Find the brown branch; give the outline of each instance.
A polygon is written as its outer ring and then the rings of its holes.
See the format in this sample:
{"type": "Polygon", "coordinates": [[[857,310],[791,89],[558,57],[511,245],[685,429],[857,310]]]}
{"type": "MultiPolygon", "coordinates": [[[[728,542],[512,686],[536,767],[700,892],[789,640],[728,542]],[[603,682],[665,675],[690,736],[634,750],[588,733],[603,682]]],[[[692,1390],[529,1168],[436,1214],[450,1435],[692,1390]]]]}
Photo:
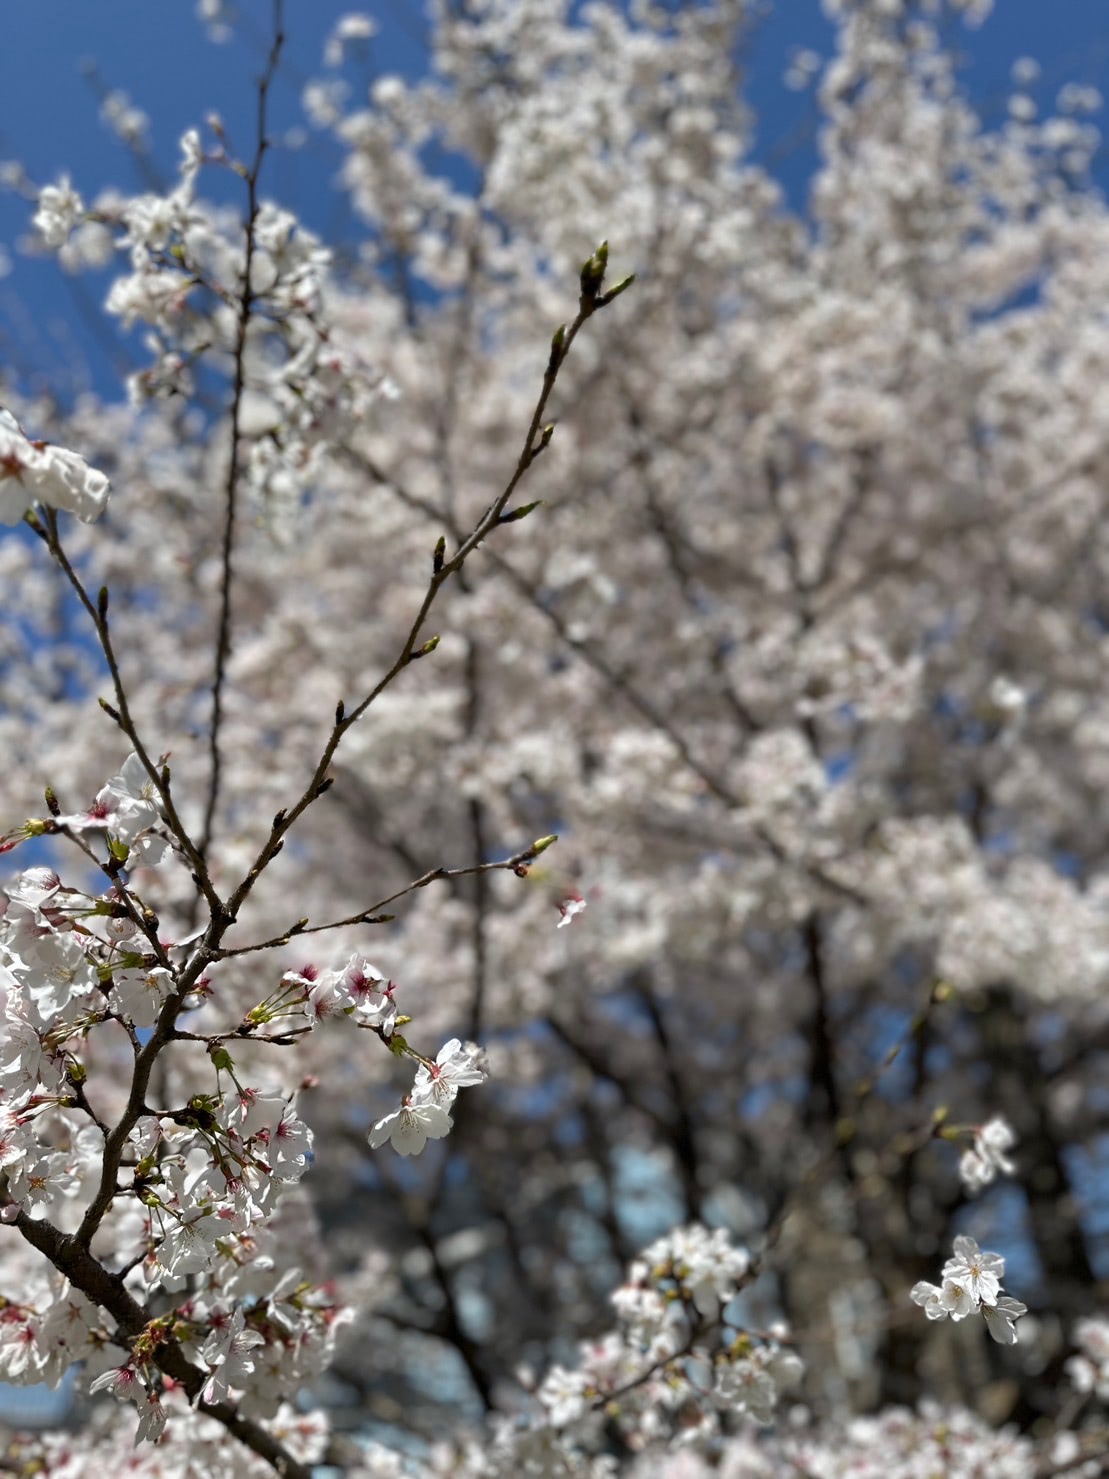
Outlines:
{"type": "Polygon", "coordinates": [[[195,881],[214,915],[222,914],[222,905],[210,881],[204,861],[179,816],[171,793],[168,767],[156,765],[139,733],[131,712],[112,640],[108,616],[109,595],[107,587],[102,587],[95,603],[92,599],[61,545],[55,510],[47,508],[45,512],[45,525],[33,514],[27,514],[25,522],[45,543],[92,621],[112,679],[116,703],[115,709],[102,700],[101,705],[129,740],[155,789],[168,826],[194,871],[195,881]]]}
{"type": "Polygon", "coordinates": [[[282,13],[282,0],[274,0],[274,31],[265,69],[258,83],[257,138],[254,160],[245,177],[248,195],[243,277],[233,361],[233,384],[230,417],[230,450],[222,543],[220,604],[212,692],[212,713],[209,734],[210,780],[199,846],[200,856],[206,863],[223,774],[220,738],[223,715],[223,693],[231,650],[233,559],[240,460],[240,421],[245,382],[245,352],[255,295],[250,281],[256,245],[255,228],[259,211],[258,184],[262,165],[269,143],[267,136],[267,100],[285,38],[282,13]]]}
{"type": "Polygon", "coordinates": [[[389,905],[435,882],[450,882],[467,877],[481,876],[498,871],[509,871],[522,875],[535,858],[557,839],[554,834],[540,840],[507,859],[451,869],[440,866],[430,870],[390,895],[345,918],[311,926],[304,921],[298,921],[283,933],[252,945],[214,951],[214,959],[226,959],[283,946],[295,938],[352,926],[390,922],[393,916],[382,916],[381,911],[389,905]]]}
{"type": "Polygon", "coordinates": [[[341,700],[337,708],[335,721],[315,769],[303,793],[291,808],[280,811],[251,867],[227,903],[228,922],[232,922],[262,873],[281,849],[285,835],[304,811],[330,788],[329,767],[343,737],[410,663],[430,654],[436,644],[435,638],[416,648],[428,615],[444,583],[461,570],[466,560],[500,524],[513,521],[514,513],[506,513],[507,506],[525,474],[550,443],[554,426],[543,426],[543,416],[561,369],[583,324],[598,310],[606,306],[635,279],[630,276],[605,293],[600,293],[608,249],[603,245],[581,270],[582,288],[578,312],[571,324],[559,327],[553,338],[542,385],[517,462],[501,494],[491,503],[449,559],[440,548],[434,555],[432,572],[426,592],[394,663],[353,710],[347,711],[341,700]]]}
{"type": "MultiPolygon", "coordinates": [[[[43,1254],[77,1289],[114,1319],[126,1345],[141,1334],[153,1317],[125,1288],[122,1276],[110,1274],[79,1239],[64,1235],[48,1221],[30,1218],[20,1210],[13,1224],[29,1244],[43,1254]]],[[[196,1408],[222,1423],[236,1438],[266,1461],[285,1479],[310,1479],[310,1469],[298,1463],[272,1435],[256,1423],[241,1416],[229,1403],[206,1403],[199,1395],[207,1381],[207,1374],[188,1360],[175,1339],[168,1335],[153,1347],[152,1359],[163,1373],[181,1385],[196,1408]]]]}

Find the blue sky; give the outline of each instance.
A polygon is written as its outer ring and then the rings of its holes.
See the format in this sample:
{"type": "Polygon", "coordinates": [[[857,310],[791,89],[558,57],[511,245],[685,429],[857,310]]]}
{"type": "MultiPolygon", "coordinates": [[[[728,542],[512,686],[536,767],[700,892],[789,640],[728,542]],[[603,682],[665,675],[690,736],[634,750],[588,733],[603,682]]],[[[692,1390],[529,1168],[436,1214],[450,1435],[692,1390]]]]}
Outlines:
{"type": "MultiPolygon", "coordinates": [[[[151,118],[151,163],[165,177],[173,177],[180,134],[215,109],[245,153],[253,132],[254,87],[269,31],[271,0],[239,0],[243,24],[228,45],[213,45],[188,0],[153,5],[150,0],[36,0],[35,5],[13,5],[5,17],[5,78],[0,113],[0,159],[19,159],[37,185],[51,182],[66,170],[87,199],[107,184],[143,189],[147,181],[98,117],[104,91],[120,88],[151,118]]],[[[108,355],[91,334],[103,289],[98,284],[61,282],[53,263],[30,261],[18,252],[18,240],[27,230],[32,208],[9,192],[0,193],[0,263],[6,248],[11,270],[0,281],[0,364],[24,381],[31,372],[66,398],[87,378],[104,393],[114,393],[108,355]]],[[[994,13],[981,30],[955,32],[966,57],[965,84],[987,119],[1001,115],[1012,62],[1018,56],[1033,55],[1043,66],[1038,95],[1046,102],[1069,79],[1105,88],[1109,72],[1109,4],[1102,0],[997,0],[994,13]]],[[[812,102],[783,86],[783,74],[796,47],[828,52],[829,29],[817,0],[776,0],[750,45],[748,93],[759,117],[757,153],[785,178],[793,204],[801,206],[814,157],[812,102]]],[[[267,166],[265,193],[294,205],[326,238],[349,236],[353,225],[331,184],[339,156],[319,139],[299,151],[277,150],[267,166]]],[[[286,0],[287,51],[272,103],[278,131],[301,124],[299,92],[307,77],[318,74],[323,41],[338,17],[355,7],[354,0],[286,0]]],[[[380,23],[369,64],[376,70],[417,74],[423,66],[423,0],[373,0],[362,7],[380,23]]],[[[1109,167],[1103,150],[1099,180],[1109,186],[1109,167]]]]}

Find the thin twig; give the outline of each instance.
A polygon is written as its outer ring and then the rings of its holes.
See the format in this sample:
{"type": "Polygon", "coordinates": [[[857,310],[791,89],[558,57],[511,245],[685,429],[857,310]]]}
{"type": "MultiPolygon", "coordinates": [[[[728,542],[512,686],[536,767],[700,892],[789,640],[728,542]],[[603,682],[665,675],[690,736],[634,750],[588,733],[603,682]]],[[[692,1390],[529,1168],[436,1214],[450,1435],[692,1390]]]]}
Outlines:
{"type": "Polygon", "coordinates": [[[262,164],[269,145],[267,134],[267,100],[285,38],[282,13],[282,0],[274,0],[274,32],[265,69],[258,83],[257,136],[254,160],[246,176],[248,200],[242,287],[233,362],[233,386],[230,413],[230,452],[227,478],[222,546],[220,602],[212,692],[212,711],[209,732],[210,782],[199,846],[201,858],[207,861],[222,778],[221,732],[223,716],[223,694],[231,649],[233,561],[240,459],[240,421],[245,382],[245,354],[254,296],[251,279],[256,243],[255,229],[259,210],[258,185],[262,164]]]}
{"type": "Polygon", "coordinates": [[[155,763],[140,734],[133,718],[113,645],[108,615],[108,592],[106,586],[101,588],[96,603],[92,599],[61,545],[56,512],[48,507],[45,511],[45,524],[33,513],[27,514],[25,522],[45,543],[92,621],[112,680],[116,704],[114,708],[102,700],[101,705],[129,740],[156,791],[166,823],[194,871],[195,880],[214,916],[222,915],[223,906],[211,883],[204,861],[181,820],[172,797],[168,768],[155,763]]]}
{"type": "MultiPolygon", "coordinates": [[[[497,871],[510,871],[518,873],[526,869],[544,848],[534,844],[507,859],[450,869],[442,866],[431,869],[392,894],[345,918],[318,925],[309,925],[304,921],[298,921],[283,933],[248,946],[217,950],[214,957],[223,960],[279,947],[289,943],[291,939],[353,926],[391,922],[393,915],[382,916],[382,909],[404,897],[435,882],[448,882],[467,877],[484,875],[497,871]]],[[[555,839],[540,839],[547,846],[555,839]]]]}
{"type": "MultiPolygon", "coordinates": [[[[436,637],[416,648],[433,604],[446,581],[461,570],[465,562],[496,527],[519,516],[520,509],[506,514],[507,505],[529,469],[550,443],[554,426],[543,426],[543,417],[560,371],[583,324],[599,309],[606,306],[635,279],[630,276],[604,294],[600,292],[608,250],[604,245],[584,266],[578,312],[570,326],[562,325],[554,335],[541,389],[515,466],[502,492],[488,507],[448,560],[443,549],[436,549],[429,584],[395,661],[370,691],[350,712],[340,700],[334,724],[311,778],[295,805],[276,814],[269,834],[248,871],[227,902],[228,923],[232,923],[263,872],[283,846],[284,837],[303,812],[330,788],[329,766],[345,734],[410,663],[430,654],[437,643],[436,637]]],[[[219,945],[215,937],[207,944],[219,945]]]]}

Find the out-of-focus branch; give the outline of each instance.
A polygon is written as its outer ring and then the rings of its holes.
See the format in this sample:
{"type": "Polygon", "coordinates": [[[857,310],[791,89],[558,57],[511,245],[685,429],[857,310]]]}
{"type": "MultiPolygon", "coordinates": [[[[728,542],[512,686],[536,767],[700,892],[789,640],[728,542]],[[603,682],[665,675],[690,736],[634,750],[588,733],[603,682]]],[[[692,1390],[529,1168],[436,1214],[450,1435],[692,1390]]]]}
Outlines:
{"type": "Polygon", "coordinates": [[[220,739],[227,665],[231,653],[233,560],[240,461],[240,420],[245,386],[246,348],[255,294],[251,281],[256,244],[256,226],[259,209],[258,184],[264,158],[268,148],[267,115],[269,93],[284,43],[283,0],[274,0],[273,37],[266,64],[258,85],[256,146],[253,162],[245,174],[248,197],[242,289],[239,301],[233,361],[233,384],[230,414],[230,451],[226,484],[221,560],[220,600],[212,690],[212,709],[209,736],[210,779],[199,845],[200,858],[207,860],[221,784],[222,764],[220,739]]]}

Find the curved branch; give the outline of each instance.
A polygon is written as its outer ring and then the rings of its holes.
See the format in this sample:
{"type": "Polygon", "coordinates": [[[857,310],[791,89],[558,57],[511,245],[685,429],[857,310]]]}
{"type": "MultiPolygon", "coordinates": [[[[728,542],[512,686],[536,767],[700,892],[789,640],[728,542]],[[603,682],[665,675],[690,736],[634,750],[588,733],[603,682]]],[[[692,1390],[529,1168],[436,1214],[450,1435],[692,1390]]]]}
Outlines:
{"type": "MultiPolygon", "coordinates": [[[[31,1218],[20,1210],[13,1224],[29,1244],[43,1254],[77,1289],[114,1319],[127,1344],[144,1330],[152,1317],[125,1287],[122,1276],[110,1274],[77,1238],[66,1236],[48,1222],[31,1218]]],[[[197,1409],[216,1419],[243,1444],[269,1463],[283,1479],[310,1479],[310,1469],[294,1459],[277,1439],[255,1422],[243,1417],[229,1403],[208,1403],[199,1397],[207,1379],[206,1374],[186,1358],[178,1342],[169,1335],[154,1347],[153,1360],[160,1370],[182,1386],[197,1409]]]]}

